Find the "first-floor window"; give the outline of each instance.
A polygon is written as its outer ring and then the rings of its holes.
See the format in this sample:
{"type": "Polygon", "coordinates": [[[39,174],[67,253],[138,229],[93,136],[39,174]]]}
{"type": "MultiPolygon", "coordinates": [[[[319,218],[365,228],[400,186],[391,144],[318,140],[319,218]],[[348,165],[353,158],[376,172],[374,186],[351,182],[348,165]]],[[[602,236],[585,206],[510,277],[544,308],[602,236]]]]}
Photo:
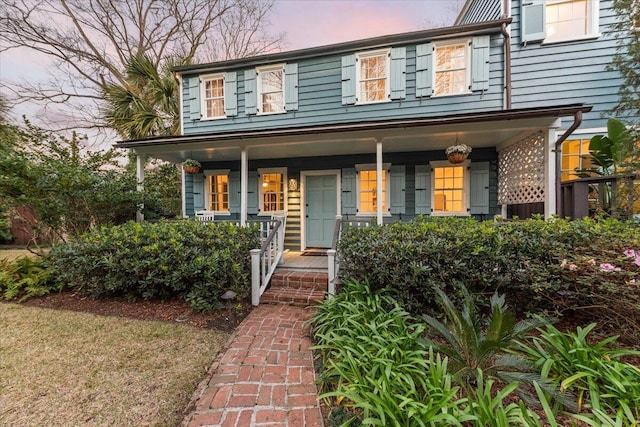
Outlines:
{"type": "Polygon", "coordinates": [[[466,189],[468,182],[466,174],[467,167],[466,163],[462,165],[438,164],[433,166],[433,212],[444,214],[467,214],[467,193],[466,189]]]}
{"type": "Polygon", "coordinates": [[[377,211],[379,202],[382,206],[382,211],[386,213],[387,211],[387,192],[388,184],[387,182],[388,176],[386,168],[383,168],[382,173],[382,200],[378,201],[377,186],[377,172],[375,166],[364,166],[358,167],[358,214],[375,214],[377,211]]]}
{"type": "Polygon", "coordinates": [[[562,145],[561,181],[573,180],[579,178],[576,172],[576,169],[587,169],[591,167],[591,157],[589,149],[590,140],[586,139],[582,140],[571,140],[565,141],[562,145]]]}
{"type": "Polygon", "coordinates": [[[285,189],[286,175],[286,169],[263,169],[258,171],[260,178],[259,182],[260,200],[260,211],[264,213],[283,211],[286,210],[286,193],[285,189]]]}
{"type": "Polygon", "coordinates": [[[208,210],[218,212],[229,212],[229,177],[228,173],[216,173],[214,174],[208,175],[208,210]]]}

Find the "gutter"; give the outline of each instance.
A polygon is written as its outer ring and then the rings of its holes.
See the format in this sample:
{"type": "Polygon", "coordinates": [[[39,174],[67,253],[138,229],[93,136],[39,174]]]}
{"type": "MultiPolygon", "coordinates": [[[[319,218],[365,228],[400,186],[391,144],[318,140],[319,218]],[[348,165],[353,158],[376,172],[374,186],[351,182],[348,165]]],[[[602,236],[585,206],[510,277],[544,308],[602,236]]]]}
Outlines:
{"type": "Polygon", "coordinates": [[[505,56],[505,96],[506,100],[505,109],[510,110],[512,105],[511,100],[512,83],[511,82],[511,58],[510,35],[507,29],[507,23],[502,23],[501,30],[501,34],[503,35],[505,44],[504,54],[505,56]]]}
{"type": "Polygon", "coordinates": [[[559,217],[562,218],[564,213],[563,210],[561,192],[561,164],[562,144],[573,132],[576,129],[581,125],[583,112],[582,110],[579,110],[574,113],[574,122],[555,142],[555,152],[556,192],[556,212],[559,217]]]}
{"type": "Polygon", "coordinates": [[[242,139],[252,139],[274,137],[299,136],[337,132],[360,131],[373,131],[389,129],[408,128],[423,126],[449,125],[507,120],[526,119],[545,117],[564,117],[591,110],[593,106],[581,104],[572,104],[558,107],[542,107],[530,109],[504,110],[433,117],[425,117],[366,122],[350,122],[338,124],[318,125],[306,127],[296,127],[250,130],[210,134],[198,134],[179,136],[167,136],[117,142],[115,146],[121,148],[130,148],[203,142],[212,143],[242,139]]]}

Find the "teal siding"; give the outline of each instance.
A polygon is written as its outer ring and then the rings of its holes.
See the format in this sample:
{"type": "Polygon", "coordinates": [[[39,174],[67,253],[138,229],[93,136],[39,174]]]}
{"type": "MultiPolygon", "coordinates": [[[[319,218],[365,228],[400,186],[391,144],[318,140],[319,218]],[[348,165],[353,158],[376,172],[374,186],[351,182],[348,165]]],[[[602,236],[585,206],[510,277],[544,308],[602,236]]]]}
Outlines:
{"type": "Polygon", "coordinates": [[[500,18],[501,10],[500,0],[477,0],[472,3],[462,19],[461,18],[460,24],[468,24],[496,20],[500,18]]]}
{"type": "MultiPolygon", "coordinates": [[[[502,39],[500,35],[493,35],[491,39],[489,50],[489,77],[486,90],[466,95],[427,98],[416,96],[416,45],[405,45],[405,60],[397,59],[393,66],[401,74],[404,62],[405,87],[404,92],[405,98],[389,102],[364,105],[344,105],[343,102],[353,102],[349,99],[343,99],[343,86],[350,86],[343,79],[343,55],[317,57],[298,61],[298,110],[280,114],[262,116],[251,113],[255,110],[255,86],[254,69],[229,71],[237,71],[237,116],[228,119],[202,121],[191,119],[191,107],[188,101],[188,82],[192,76],[186,76],[183,88],[184,134],[215,133],[219,132],[289,127],[386,119],[437,116],[485,111],[502,109],[503,88],[502,39]]],[[[394,84],[394,96],[402,96],[403,89],[397,80],[394,84]]],[[[402,49],[393,51],[400,54],[402,49]]]]}
{"type": "MultiPolygon", "coordinates": [[[[521,1],[512,2],[513,21],[511,34],[512,60],[512,108],[526,108],[577,103],[582,103],[593,106],[593,110],[583,116],[582,129],[605,127],[608,113],[618,102],[618,93],[622,80],[618,73],[606,70],[616,49],[617,41],[613,35],[608,33],[608,27],[616,19],[614,13],[611,0],[600,0],[600,38],[587,40],[546,44],[537,42],[529,42],[523,45],[521,19],[521,1]]],[[[571,123],[570,118],[562,122],[562,128],[567,128],[571,123]]]]}

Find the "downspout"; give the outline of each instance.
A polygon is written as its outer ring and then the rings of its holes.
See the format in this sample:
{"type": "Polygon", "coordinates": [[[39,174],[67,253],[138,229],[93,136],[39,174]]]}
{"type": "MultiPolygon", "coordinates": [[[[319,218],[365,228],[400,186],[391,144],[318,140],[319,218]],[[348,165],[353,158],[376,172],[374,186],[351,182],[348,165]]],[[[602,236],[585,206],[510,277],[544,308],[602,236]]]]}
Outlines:
{"type": "Polygon", "coordinates": [[[503,35],[505,44],[505,96],[506,100],[505,107],[506,110],[510,110],[512,108],[511,99],[511,93],[512,89],[511,84],[511,56],[510,39],[510,35],[507,30],[506,23],[501,24],[501,34],[503,35]]]}
{"type": "Polygon", "coordinates": [[[555,141],[555,170],[556,178],[555,176],[556,184],[556,213],[560,218],[564,215],[562,203],[561,190],[561,160],[562,162],[561,153],[562,155],[561,148],[562,144],[573,132],[576,129],[582,124],[582,111],[577,111],[574,115],[574,123],[555,141]]]}

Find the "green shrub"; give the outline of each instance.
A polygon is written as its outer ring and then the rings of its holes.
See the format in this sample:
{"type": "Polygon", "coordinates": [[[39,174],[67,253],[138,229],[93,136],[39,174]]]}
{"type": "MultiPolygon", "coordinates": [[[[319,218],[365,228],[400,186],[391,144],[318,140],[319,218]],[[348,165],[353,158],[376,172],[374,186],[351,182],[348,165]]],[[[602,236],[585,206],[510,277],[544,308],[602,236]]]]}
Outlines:
{"type": "Polygon", "coordinates": [[[203,223],[195,221],[183,221],[171,222],[161,221],[156,223],[138,223],[130,222],[119,226],[107,227],[81,236],[67,243],[55,246],[49,255],[52,273],[61,282],[70,284],[94,297],[113,296],[125,296],[131,299],[169,298],[179,296],[188,300],[195,310],[206,310],[214,307],[225,290],[232,290],[241,295],[250,293],[250,250],[259,246],[258,233],[255,227],[244,228],[228,223],[203,223]]]}
{"type": "Polygon", "coordinates": [[[634,250],[640,252],[640,228],[635,224],[609,219],[589,219],[574,221],[537,219],[507,223],[479,222],[472,219],[426,217],[407,223],[396,223],[382,227],[344,227],[338,250],[342,260],[340,272],[342,277],[368,282],[374,290],[389,286],[396,289],[404,307],[414,314],[430,312],[436,304],[435,289],[443,289],[455,302],[461,295],[462,284],[466,285],[472,295],[491,295],[497,292],[504,294],[517,312],[546,309],[561,313],[589,306],[585,314],[606,320],[609,324],[640,336],[638,317],[640,303],[640,262],[624,255],[625,251],[634,250]],[[603,269],[608,263],[610,270],[603,269]]]}
{"type": "Polygon", "coordinates": [[[41,257],[21,257],[10,262],[6,260],[0,260],[0,297],[9,300],[17,299],[22,302],[32,297],[41,296],[45,295],[55,290],[62,290],[61,286],[53,281],[45,259],[41,257]]]}

